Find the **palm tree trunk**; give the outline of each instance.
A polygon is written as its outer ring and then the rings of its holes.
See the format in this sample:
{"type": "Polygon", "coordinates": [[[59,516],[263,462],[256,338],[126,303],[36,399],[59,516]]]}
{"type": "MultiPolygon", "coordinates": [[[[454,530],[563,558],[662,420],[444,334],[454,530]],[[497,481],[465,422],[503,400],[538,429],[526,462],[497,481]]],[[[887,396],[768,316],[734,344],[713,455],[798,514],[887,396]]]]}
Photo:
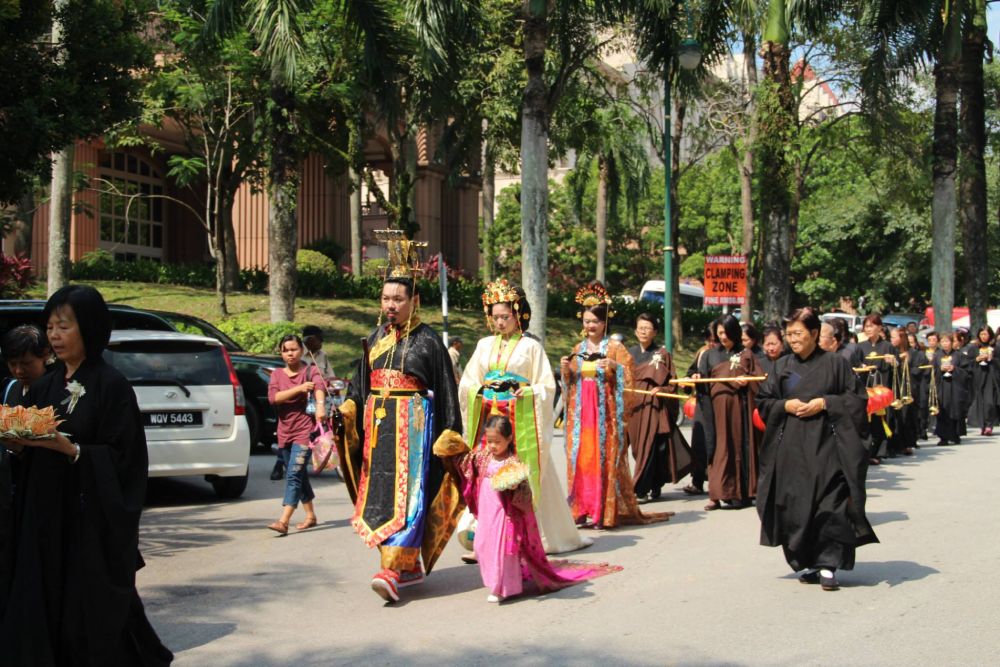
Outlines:
{"type": "Polygon", "coordinates": [[[932,303],[935,315],[935,325],[941,330],[950,330],[954,298],[956,208],[957,116],[958,76],[958,63],[953,59],[940,57],[934,69],[936,94],[932,159],[933,198],[932,203],[932,303]]]}
{"type": "Polygon", "coordinates": [[[484,143],[483,158],[482,195],[483,217],[483,231],[482,258],[483,266],[482,273],[485,283],[493,280],[493,268],[494,261],[492,232],[494,220],[495,194],[495,175],[496,169],[495,158],[487,140],[484,143]]]}
{"type": "Polygon", "coordinates": [[[75,154],[75,146],[71,145],[53,155],[52,176],[50,191],[47,282],[47,292],[49,296],[69,282],[70,266],[70,233],[72,210],[73,186],[73,166],[75,154]]]}
{"type": "Polygon", "coordinates": [[[608,204],[607,200],[608,178],[608,163],[606,159],[598,157],[598,181],[595,210],[596,226],[596,265],[595,280],[606,283],[607,226],[608,204]]]}
{"type": "Polygon", "coordinates": [[[299,183],[299,169],[294,148],[294,138],[289,123],[294,111],[294,103],[292,94],[288,87],[279,83],[272,83],[272,131],[268,189],[269,207],[268,244],[270,312],[271,322],[294,321],[294,307],[296,288],[296,271],[297,227],[296,212],[299,183]]]}
{"type": "MultiPolygon", "coordinates": [[[[753,147],[756,133],[756,126],[754,114],[753,98],[757,84],[756,51],[754,35],[746,32],[742,36],[744,63],[747,92],[750,101],[747,112],[749,123],[745,137],[740,172],[742,231],[741,251],[747,258],[748,268],[752,266],[755,229],[753,189],[754,157],[753,147]]],[[[749,323],[752,319],[752,297],[755,287],[755,275],[752,270],[748,270],[746,303],[742,311],[742,319],[749,323]]]]}
{"type": "Polygon", "coordinates": [[[965,23],[959,79],[960,105],[958,148],[961,158],[959,177],[959,211],[962,223],[966,290],[972,330],[976,330],[986,324],[986,313],[989,303],[989,271],[986,170],[984,156],[986,143],[983,62],[985,57],[986,19],[984,0],[969,3],[970,14],[965,23]]]}
{"type": "Polygon", "coordinates": [[[758,149],[760,157],[761,218],[764,238],[763,276],[764,288],[764,315],[766,320],[779,319],[789,311],[791,294],[790,267],[791,249],[790,226],[792,177],[789,163],[785,156],[785,140],[794,125],[794,101],[789,70],[790,54],[783,2],[770,2],[768,27],[764,37],[764,74],[767,86],[763,89],[757,115],[758,149]]]}
{"type": "Polygon", "coordinates": [[[522,36],[527,79],[522,99],[521,161],[522,165],[521,214],[522,285],[532,308],[532,331],[544,341],[547,317],[548,241],[548,125],[547,90],[544,80],[544,58],[548,35],[548,0],[522,0],[523,15],[522,36]]]}

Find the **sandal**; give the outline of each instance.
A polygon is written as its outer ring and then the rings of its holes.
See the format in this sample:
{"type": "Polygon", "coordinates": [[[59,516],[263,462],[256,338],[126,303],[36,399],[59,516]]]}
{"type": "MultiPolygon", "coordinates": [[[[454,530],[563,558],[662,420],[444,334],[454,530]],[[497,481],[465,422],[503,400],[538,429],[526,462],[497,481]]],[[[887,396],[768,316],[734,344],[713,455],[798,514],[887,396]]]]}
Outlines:
{"type": "Polygon", "coordinates": [[[699,495],[704,495],[705,491],[702,489],[697,487],[692,484],[689,484],[682,489],[685,494],[694,496],[699,495]]]}
{"type": "Polygon", "coordinates": [[[296,525],[296,529],[299,531],[305,530],[318,525],[317,518],[314,516],[310,518],[308,516],[305,521],[296,525]]]}
{"type": "Polygon", "coordinates": [[[283,536],[287,535],[288,531],[288,523],[280,521],[276,521],[267,526],[267,528],[276,532],[283,536]]]}
{"type": "Polygon", "coordinates": [[[712,501],[704,506],[704,511],[711,511],[720,509],[722,507],[718,501],[712,501]]]}

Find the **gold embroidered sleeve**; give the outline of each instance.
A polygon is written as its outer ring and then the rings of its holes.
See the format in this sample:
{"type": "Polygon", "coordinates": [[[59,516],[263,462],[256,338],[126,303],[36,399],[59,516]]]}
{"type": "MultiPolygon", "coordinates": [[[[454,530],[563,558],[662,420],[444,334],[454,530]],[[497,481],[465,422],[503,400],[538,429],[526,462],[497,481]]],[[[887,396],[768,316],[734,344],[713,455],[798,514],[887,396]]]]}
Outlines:
{"type": "Polygon", "coordinates": [[[433,454],[440,457],[447,457],[459,455],[468,452],[470,449],[460,434],[450,429],[446,429],[440,435],[433,445],[433,454]]]}

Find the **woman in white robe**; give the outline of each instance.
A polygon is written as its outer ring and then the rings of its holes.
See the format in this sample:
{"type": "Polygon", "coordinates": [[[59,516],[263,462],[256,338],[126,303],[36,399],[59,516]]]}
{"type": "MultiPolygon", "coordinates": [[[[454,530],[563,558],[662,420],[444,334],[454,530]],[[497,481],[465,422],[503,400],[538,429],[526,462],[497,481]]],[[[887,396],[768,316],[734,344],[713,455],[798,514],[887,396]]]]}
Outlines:
{"type": "Polygon", "coordinates": [[[475,449],[482,446],[482,427],[490,413],[497,412],[510,416],[514,426],[517,455],[531,470],[530,481],[535,511],[546,552],[551,554],[572,551],[591,545],[593,541],[580,535],[573,521],[551,454],[555,378],[541,343],[525,334],[530,318],[530,308],[520,288],[501,280],[488,284],[483,299],[487,320],[495,334],[480,340],[465,367],[458,389],[467,440],[475,449]]]}

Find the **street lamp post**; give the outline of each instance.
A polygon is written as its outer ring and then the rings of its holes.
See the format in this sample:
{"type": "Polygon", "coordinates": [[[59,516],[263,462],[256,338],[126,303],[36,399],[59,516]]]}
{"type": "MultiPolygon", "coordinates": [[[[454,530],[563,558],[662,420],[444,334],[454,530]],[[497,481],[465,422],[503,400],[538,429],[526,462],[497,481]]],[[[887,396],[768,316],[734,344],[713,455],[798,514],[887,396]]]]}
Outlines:
{"type": "MultiPolygon", "coordinates": [[[[673,302],[674,288],[673,269],[675,248],[673,244],[673,233],[671,203],[672,157],[672,137],[671,118],[672,114],[671,93],[671,77],[672,57],[668,52],[664,65],[664,136],[665,196],[664,217],[664,344],[668,352],[673,353],[674,345],[672,324],[673,320],[673,302]]],[[[685,70],[695,70],[701,61],[701,50],[698,41],[688,37],[680,43],[677,53],[678,63],[685,70]]]]}

